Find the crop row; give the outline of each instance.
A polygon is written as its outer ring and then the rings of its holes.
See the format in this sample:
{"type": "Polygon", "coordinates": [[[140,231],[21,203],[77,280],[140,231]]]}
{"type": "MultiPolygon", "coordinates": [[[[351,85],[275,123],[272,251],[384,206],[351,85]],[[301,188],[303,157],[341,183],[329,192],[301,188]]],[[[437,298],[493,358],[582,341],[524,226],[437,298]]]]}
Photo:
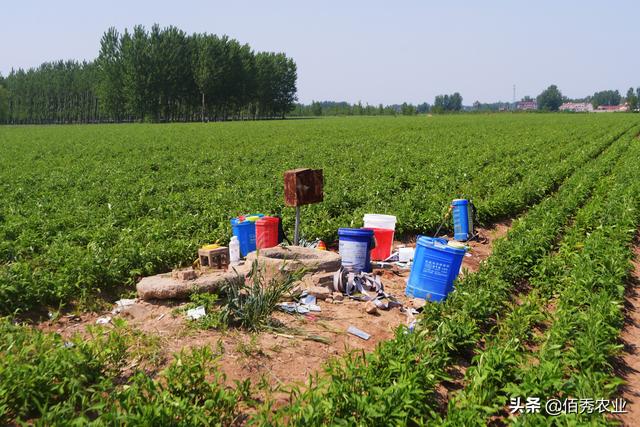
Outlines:
{"type": "MultiPolygon", "coordinates": [[[[291,405],[275,410],[273,400],[269,399],[259,407],[252,421],[259,424],[287,423],[301,425],[337,424],[386,425],[443,421],[437,411],[435,387],[447,378],[447,369],[461,357],[466,357],[475,346],[492,339],[496,331],[491,327],[514,307],[515,286],[530,277],[532,269],[542,269],[561,232],[570,224],[569,220],[591,195],[596,186],[628,152],[635,129],[616,139],[600,139],[600,148],[590,152],[595,159],[577,167],[556,192],[516,221],[507,239],[498,245],[494,254],[477,274],[468,275],[457,285],[457,289],[444,304],[429,304],[414,334],[401,327],[392,341],[383,343],[370,355],[355,353],[328,362],[324,378],[316,378],[305,391],[293,389],[291,405]]],[[[222,386],[223,381],[211,365],[211,353],[182,354],[164,371],[158,373],[140,367],[132,376],[122,378],[121,373],[133,348],[138,349],[146,339],[137,335],[134,346],[128,336],[132,333],[120,328],[111,333],[95,330],[92,339],[77,339],[66,342],[58,337],[1,321],[0,329],[0,421],[28,420],[50,425],[65,421],[82,425],[91,419],[97,425],[126,423],[189,425],[231,424],[240,421],[244,405],[261,405],[249,398],[249,387],[245,382],[232,389],[222,386]]]]}
{"type": "Polygon", "coordinates": [[[0,135],[0,257],[0,314],[72,302],[87,306],[97,293],[113,294],[132,286],[139,277],[169,270],[190,263],[198,246],[218,240],[225,242],[230,234],[229,218],[238,214],[258,211],[282,215],[286,230],[292,228],[293,212],[282,205],[282,171],[303,165],[325,169],[325,202],[303,208],[303,233],[308,237],[333,241],[340,226],[360,226],[363,213],[378,212],[398,215],[398,234],[427,233],[436,229],[451,198],[466,196],[474,198],[482,221],[516,215],[555,189],[566,177],[610,144],[620,133],[634,123],[633,116],[536,116],[508,117],[460,117],[315,120],[271,123],[240,123],[151,126],[4,127],[0,135]]]}
{"type": "MultiPolygon", "coordinates": [[[[327,367],[325,381],[321,379],[301,392],[295,391],[294,404],[280,411],[278,415],[297,425],[399,423],[415,422],[419,424],[438,419],[435,388],[440,381],[448,379],[446,369],[492,335],[492,326],[500,315],[510,307],[517,285],[528,278],[530,272],[554,246],[558,235],[564,228],[570,218],[590,196],[598,181],[609,173],[620,157],[626,153],[636,131],[630,131],[618,140],[599,157],[579,170],[566,181],[553,196],[546,199],[517,221],[506,239],[498,244],[494,253],[478,273],[466,276],[443,304],[427,304],[415,334],[407,334],[401,329],[393,341],[381,343],[374,353],[365,355],[353,354],[342,361],[333,361],[327,367]]],[[[271,411],[266,411],[264,416],[268,417],[271,411]]]]}
{"type": "Polygon", "coordinates": [[[62,425],[165,425],[187,426],[200,425],[232,425],[241,418],[240,406],[249,399],[249,383],[239,383],[232,389],[223,385],[224,380],[215,367],[215,353],[208,347],[178,354],[165,370],[156,373],[153,369],[157,362],[159,345],[157,340],[128,328],[123,321],[116,324],[114,329],[91,328],[89,337],[77,337],[65,341],[58,334],[44,333],[28,326],[16,325],[6,319],[0,318],[0,391],[0,425],[26,423],[45,426],[62,425]],[[142,360],[147,360],[147,366],[138,367],[132,374],[123,376],[125,372],[142,360]]]}
{"type": "Polygon", "coordinates": [[[611,174],[601,180],[593,197],[579,212],[556,253],[548,255],[530,282],[531,291],[500,325],[498,333],[476,357],[477,365],[467,371],[466,386],[450,403],[447,421],[450,425],[483,425],[496,415],[506,416],[504,411],[511,398],[537,398],[541,400],[570,398],[585,402],[591,400],[591,409],[583,403],[570,413],[550,418],[543,405],[539,413],[523,414],[509,420],[518,425],[564,425],[577,423],[608,424],[602,412],[593,408],[595,401],[610,399],[620,382],[613,372],[612,359],[621,350],[617,340],[623,321],[622,306],[631,253],[629,247],[640,221],[640,185],[635,177],[637,170],[636,160],[640,154],[640,145],[634,142],[611,174]]]}

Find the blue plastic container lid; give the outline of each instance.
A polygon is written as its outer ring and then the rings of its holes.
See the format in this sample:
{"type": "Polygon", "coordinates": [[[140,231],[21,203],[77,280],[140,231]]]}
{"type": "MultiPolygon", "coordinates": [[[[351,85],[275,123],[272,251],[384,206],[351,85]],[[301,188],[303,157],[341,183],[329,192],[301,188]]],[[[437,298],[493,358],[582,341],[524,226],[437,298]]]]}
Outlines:
{"type": "Polygon", "coordinates": [[[424,247],[434,248],[451,254],[458,255],[464,255],[466,251],[461,248],[456,248],[449,246],[447,240],[442,238],[434,238],[423,236],[418,239],[417,244],[424,247]]]}
{"type": "Polygon", "coordinates": [[[363,237],[367,237],[371,238],[375,232],[371,229],[366,229],[344,228],[338,228],[338,236],[351,237],[355,237],[359,238],[363,237]]]}
{"type": "Polygon", "coordinates": [[[452,202],[452,206],[468,205],[468,200],[466,199],[454,199],[452,202]]]}

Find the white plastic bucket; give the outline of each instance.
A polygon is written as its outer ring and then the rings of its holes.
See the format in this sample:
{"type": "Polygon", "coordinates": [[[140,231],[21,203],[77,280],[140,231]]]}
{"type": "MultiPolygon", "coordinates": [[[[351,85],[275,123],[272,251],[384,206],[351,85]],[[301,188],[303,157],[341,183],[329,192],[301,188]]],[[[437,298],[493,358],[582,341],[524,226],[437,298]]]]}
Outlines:
{"type": "Polygon", "coordinates": [[[396,221],[396,217],[392,215],[372,214],[365,214],[363,219],[364,221],[364,228],[378,228],[391,230],[395,230],[396,221]]]}

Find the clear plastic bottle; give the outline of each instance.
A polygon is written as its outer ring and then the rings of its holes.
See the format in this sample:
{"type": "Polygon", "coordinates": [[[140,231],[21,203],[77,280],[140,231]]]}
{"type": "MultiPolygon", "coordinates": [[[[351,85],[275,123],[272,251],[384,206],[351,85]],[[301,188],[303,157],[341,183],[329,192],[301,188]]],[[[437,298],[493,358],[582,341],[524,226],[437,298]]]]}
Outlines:
{"type": "Polygon", "coordinates": [[[229,260],[230,264],[237,264],[240,260],[240,244],[238,239],[236,236],[232,236],[232,237],[229,244],[229,254],[230,258],[229,260]]]}

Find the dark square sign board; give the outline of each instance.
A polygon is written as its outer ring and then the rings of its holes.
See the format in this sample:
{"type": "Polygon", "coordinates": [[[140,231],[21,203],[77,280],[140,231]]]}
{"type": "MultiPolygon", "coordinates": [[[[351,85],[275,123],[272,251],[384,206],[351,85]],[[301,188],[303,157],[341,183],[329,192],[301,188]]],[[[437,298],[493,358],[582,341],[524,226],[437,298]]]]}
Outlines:
{"type": "Polygon", "coordinates": [[[314,170],[312,169],[303,168],[286,171],[284,174],[284,184],[285,204],[288,206],[299,206],[321,202],[323,201],[323,173],[322,169],[314,170]]]}

